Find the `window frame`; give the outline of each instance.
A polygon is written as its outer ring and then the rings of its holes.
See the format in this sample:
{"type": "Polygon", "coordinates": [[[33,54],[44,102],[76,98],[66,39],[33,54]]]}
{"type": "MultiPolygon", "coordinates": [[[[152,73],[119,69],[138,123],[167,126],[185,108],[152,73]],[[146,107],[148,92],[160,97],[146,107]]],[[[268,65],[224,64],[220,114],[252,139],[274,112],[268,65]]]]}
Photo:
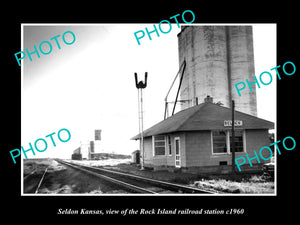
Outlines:
{"type": "Polygon", "coordinates": [[[166,141],[167,137],[166,139],[166,135],[154,135],[153,137],[152,135],[152,144],[153,156],[166,156],[166,149],[167,151],[166,141]],[[164,142],[164,146],[160,146],[160,147],[164,147],[164,154],[156,154],[155,145],[156,142],[160,142],[164,142]],[[156,137],[160,137],[163,136],[164,138],[164,140],[158,140],[156,141],[155,139],[156,137]]]}
{"type": "Polygon", "coordinates": [[[181,168],[181,150],[180,137],[178,136],[176,137],[174,137],[174,161],[175,159],[174,164],[176,168],[181,168]],[[178,155],[176,152],[176,141],[178,141],[178,155]],[[179,162],[178,163],[178,164],[175,163],[179,162]]]}
{"type": "MultiPolygon", "coordinates": [[[[221,130],[211,130],[211,152],[213,156],[227,155],[231,155],[233,153],[230,150],[230,140],[231,130],[225,130],[219,129],[221,130]],[[220,153],[214,152],[214,137],[213,132],[215,131],[225,131],[226,133],[226,150],[228,151],[220,153]]],[[[242,132],[243,144],[243,151],[241,152],[234,152],[237,153],[246,153],[246,130],[244,129],[236,129],[242,132]]]]}
{"type": "Polygon", "coordinates": [[[224,155],[228,154],[228,143],[229,139],[228,141],[229,136],[228,134],[228,130],[223,130],[219,129],[221,130],[212,130],[211,133],[211,141],[212,155],[224,155]],[[214,137],[213,132],[216,131],[225,131],[226,137],[225,136],[226,140],[226,152],[214,152],[214,137]]]}
{"type": "MultiPolygon", "coordinates": [[[[243,146],[243,151],[238,151],[240,152],[235,151],[235,153],[242,153],[246,152],[245,147],[245,130],[239,129],[235,129],[242,132],[242,138],[243,144],[242,148],[243,146]]],[[[231,155],[231,143],[230,139],[231,133],[229,130],[228,135],[228,142],[229,140],[228,145],[228,150],[231,155]]]]}

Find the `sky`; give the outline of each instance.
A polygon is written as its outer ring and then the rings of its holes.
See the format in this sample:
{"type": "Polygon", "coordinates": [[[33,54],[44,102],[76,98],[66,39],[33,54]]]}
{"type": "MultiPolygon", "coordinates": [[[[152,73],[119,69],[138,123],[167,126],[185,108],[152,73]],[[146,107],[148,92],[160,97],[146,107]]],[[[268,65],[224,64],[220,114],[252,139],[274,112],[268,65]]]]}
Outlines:
{"type": "MultiPolygon", "coordinates": [[[[129,154],[140,147],[138,142],[129,139],[139,133],[138,116],[138,97],[134,79],[134,72],[138,74],[139,80],[143,79],[145,72],[148,72],[148,84],[144,92],[144,129],[148,128],[162,120],[164,115],[164,99],[173,80],[179,68],[177,35],[180,31],[176,24],[172,24],[172,30],[167,34],[160,33],[160,37],[154,36],[151,41],[147,38],[141,39],[141,45],[138,45],[134,37],[134,32],[153,26],[153,24],[36,24],[22,24],[22,50],[28,49],[31,53],[42,41],[49,41],[52,45],[52,52],[47,55],[40,54],[40,59],[36,54],[32,54],[32,62],[27,57],[23,60],[21,69],[22,73],[22,136],[21,143],[25,150],[39,138],[43,138],[48,141],[48,148],[43,152],[36,152],[35,157],[28,151],[27,158],[36,157],[42,158],[47,157],[70,158],[73,151],[83,142],[94,139],[94,129],[102,129],[102,140],[98,144],[99,149],[120,154],[129,154]],[[64,128],[69,129],[72,138],[67,142],[58,141],[57,132],[64,128]],[[67,31],[72,31],[76,38],[74,44],[66,45],[62,39],[62,35],[67,31]],[[55,148],[51,143],[51,139],[44,137],[54,132],[53,138],[57,146],[55,148]],[[55,41],[49,39],[57,35],[61,50],[57,46],[55,41]]],[[[276,66],[276,24],[254,24],[253,28],[255,67],[256,76],[276,66]]],[[[276,78],[272,83],[257,90],[258,117],[275,122],[276,118],[276,78]]],[[[47,44],[43,44],[43,51],[48,51],[47,44]]],[[[72,39],[70,35],[65,35],[67,42],[72,39]]]]}

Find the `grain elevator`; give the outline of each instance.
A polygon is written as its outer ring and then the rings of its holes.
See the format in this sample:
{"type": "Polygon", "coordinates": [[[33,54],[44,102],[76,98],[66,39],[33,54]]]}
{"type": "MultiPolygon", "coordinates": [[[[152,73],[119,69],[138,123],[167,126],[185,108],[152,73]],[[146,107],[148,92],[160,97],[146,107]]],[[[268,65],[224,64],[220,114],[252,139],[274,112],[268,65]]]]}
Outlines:
{"type": "Polygon", "coordinates": [[[193,106],[202,100],[207,96],[211,96],[215,103],[219,103],[226,107],[231,107],[231,100],[235,100],[236,111],[237,110],[257,117],[256,85],[252,85],[253,92],[243,93],[243,97],[239,97],[234,87],[235,83],[248,79],[250,83],[254,82],[254,74],[255,76],[254,65],[253,40],[252,26],[183,26],[181,31],[178,35],[179,59],[180,66],[186,60],[186,68],[182,82],[180,93],[180,99],[182,103],[181,108],[182,110],[193,106]]]}

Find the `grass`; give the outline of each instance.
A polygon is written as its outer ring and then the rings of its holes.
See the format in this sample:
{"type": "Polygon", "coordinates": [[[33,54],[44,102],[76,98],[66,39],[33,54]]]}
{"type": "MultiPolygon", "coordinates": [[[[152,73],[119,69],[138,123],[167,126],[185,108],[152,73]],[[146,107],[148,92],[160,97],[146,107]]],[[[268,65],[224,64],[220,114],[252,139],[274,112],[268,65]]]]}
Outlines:
{"type": "Polygon", "coordinates": [[[120,164],[115,166],[111,167],[111,169],[115,169],[155,179],[176,183],[188,185],[222,193],[230,193],[253,194],[273,194],[275,190],[274,189],[274,181],[272,177],[261,174],[245,174],[241,173],[235,174],[217,174],[213,175],[203,174],[195,174],[179,172],[157,171],[139,170],[137,166],[133,165],[125,164],[120,164]]]}
{"type": "Polygon", "coordinates": [[[274,182],[271,177],[263,175],[249,175],[245,177],[241,176],[237,179],[237,177],[230,178],[230,179],[222,177],[218,177],[214,176],[206,178],[202,178],[201,180],[195,181],[191,184],[192,186],[212,190],[218,191],[224,193],[232,193],[255,194],[270,194],[274,193],[274,182]]]}
{"type": "Polygon", "coordinates": [[[274,181],[272,177],[260,174],[245,174],[241,173],[233,174],[217,174],[213,175],[203,174],[199,174],[185,173],[180,171],[170,172],[166,170],[162,171],[140,170],[138,166],[130,164],[126,160],[109,160],[87,161],[79,161],[76,163],[83,164],[87,164],[91,166],[98,166],[102,167],[116,170],[147,177],[160,180],[187,185],[217,192],[222,193],[230,193],[253,194],[273,194],[275,190],[274,189],[274,181]],[[123,163],[126,161],[128,163],[123,163]]]}

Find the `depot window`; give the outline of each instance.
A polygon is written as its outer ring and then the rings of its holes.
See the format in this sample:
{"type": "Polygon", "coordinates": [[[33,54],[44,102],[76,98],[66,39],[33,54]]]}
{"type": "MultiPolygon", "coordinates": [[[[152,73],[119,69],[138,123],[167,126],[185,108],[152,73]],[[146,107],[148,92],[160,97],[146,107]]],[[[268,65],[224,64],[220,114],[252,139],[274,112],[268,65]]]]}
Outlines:
{"type": "Polygon", "coordinates": [[[228,144],[227,137],[228,132],[224,130],[225,131],[221,130],[217,131],[213,131],[213,153],[217,154],[222,153],[227,153],[228,149],[227,151],[228,144]]]}
{"type": "MultiPolygon", "coordinates": [[[[232,136],[231,131],[227,130],[215,130],[217,131],[212,131],[212,153],[217,155],[218,154],[230,154],[232,151],[231,140],[232,142],[232,136]]],[[[235,136],[234,140],[235,144],[235,152],[245,152],[244,146],[245,132],[242,130],[235,130],[235,136]]]]}
{"type": "Polygon", "coordinates": [[[163,135],[159,135],[157,136],[153,136],[153,140],[154,152],[154,156],[159,155],[165,155],[166,149],[166,137],[163,135]]]}
{"type": "MultiPolygon", "coordinates": [[[[234,140],[235,144],[235,152],[243,152],[244,147],[242,146],[244,146],[243,137],[243,131],[241,130],[235,130],[235,136],[234,140]]],[[[233,143],[232,142],[232,136],[231,132],[229,132],[230,138],[230,142],[229,144],[233,143]]],[[[230,146],[230,152],[232,152],[232,146],[230,146]]]]}

